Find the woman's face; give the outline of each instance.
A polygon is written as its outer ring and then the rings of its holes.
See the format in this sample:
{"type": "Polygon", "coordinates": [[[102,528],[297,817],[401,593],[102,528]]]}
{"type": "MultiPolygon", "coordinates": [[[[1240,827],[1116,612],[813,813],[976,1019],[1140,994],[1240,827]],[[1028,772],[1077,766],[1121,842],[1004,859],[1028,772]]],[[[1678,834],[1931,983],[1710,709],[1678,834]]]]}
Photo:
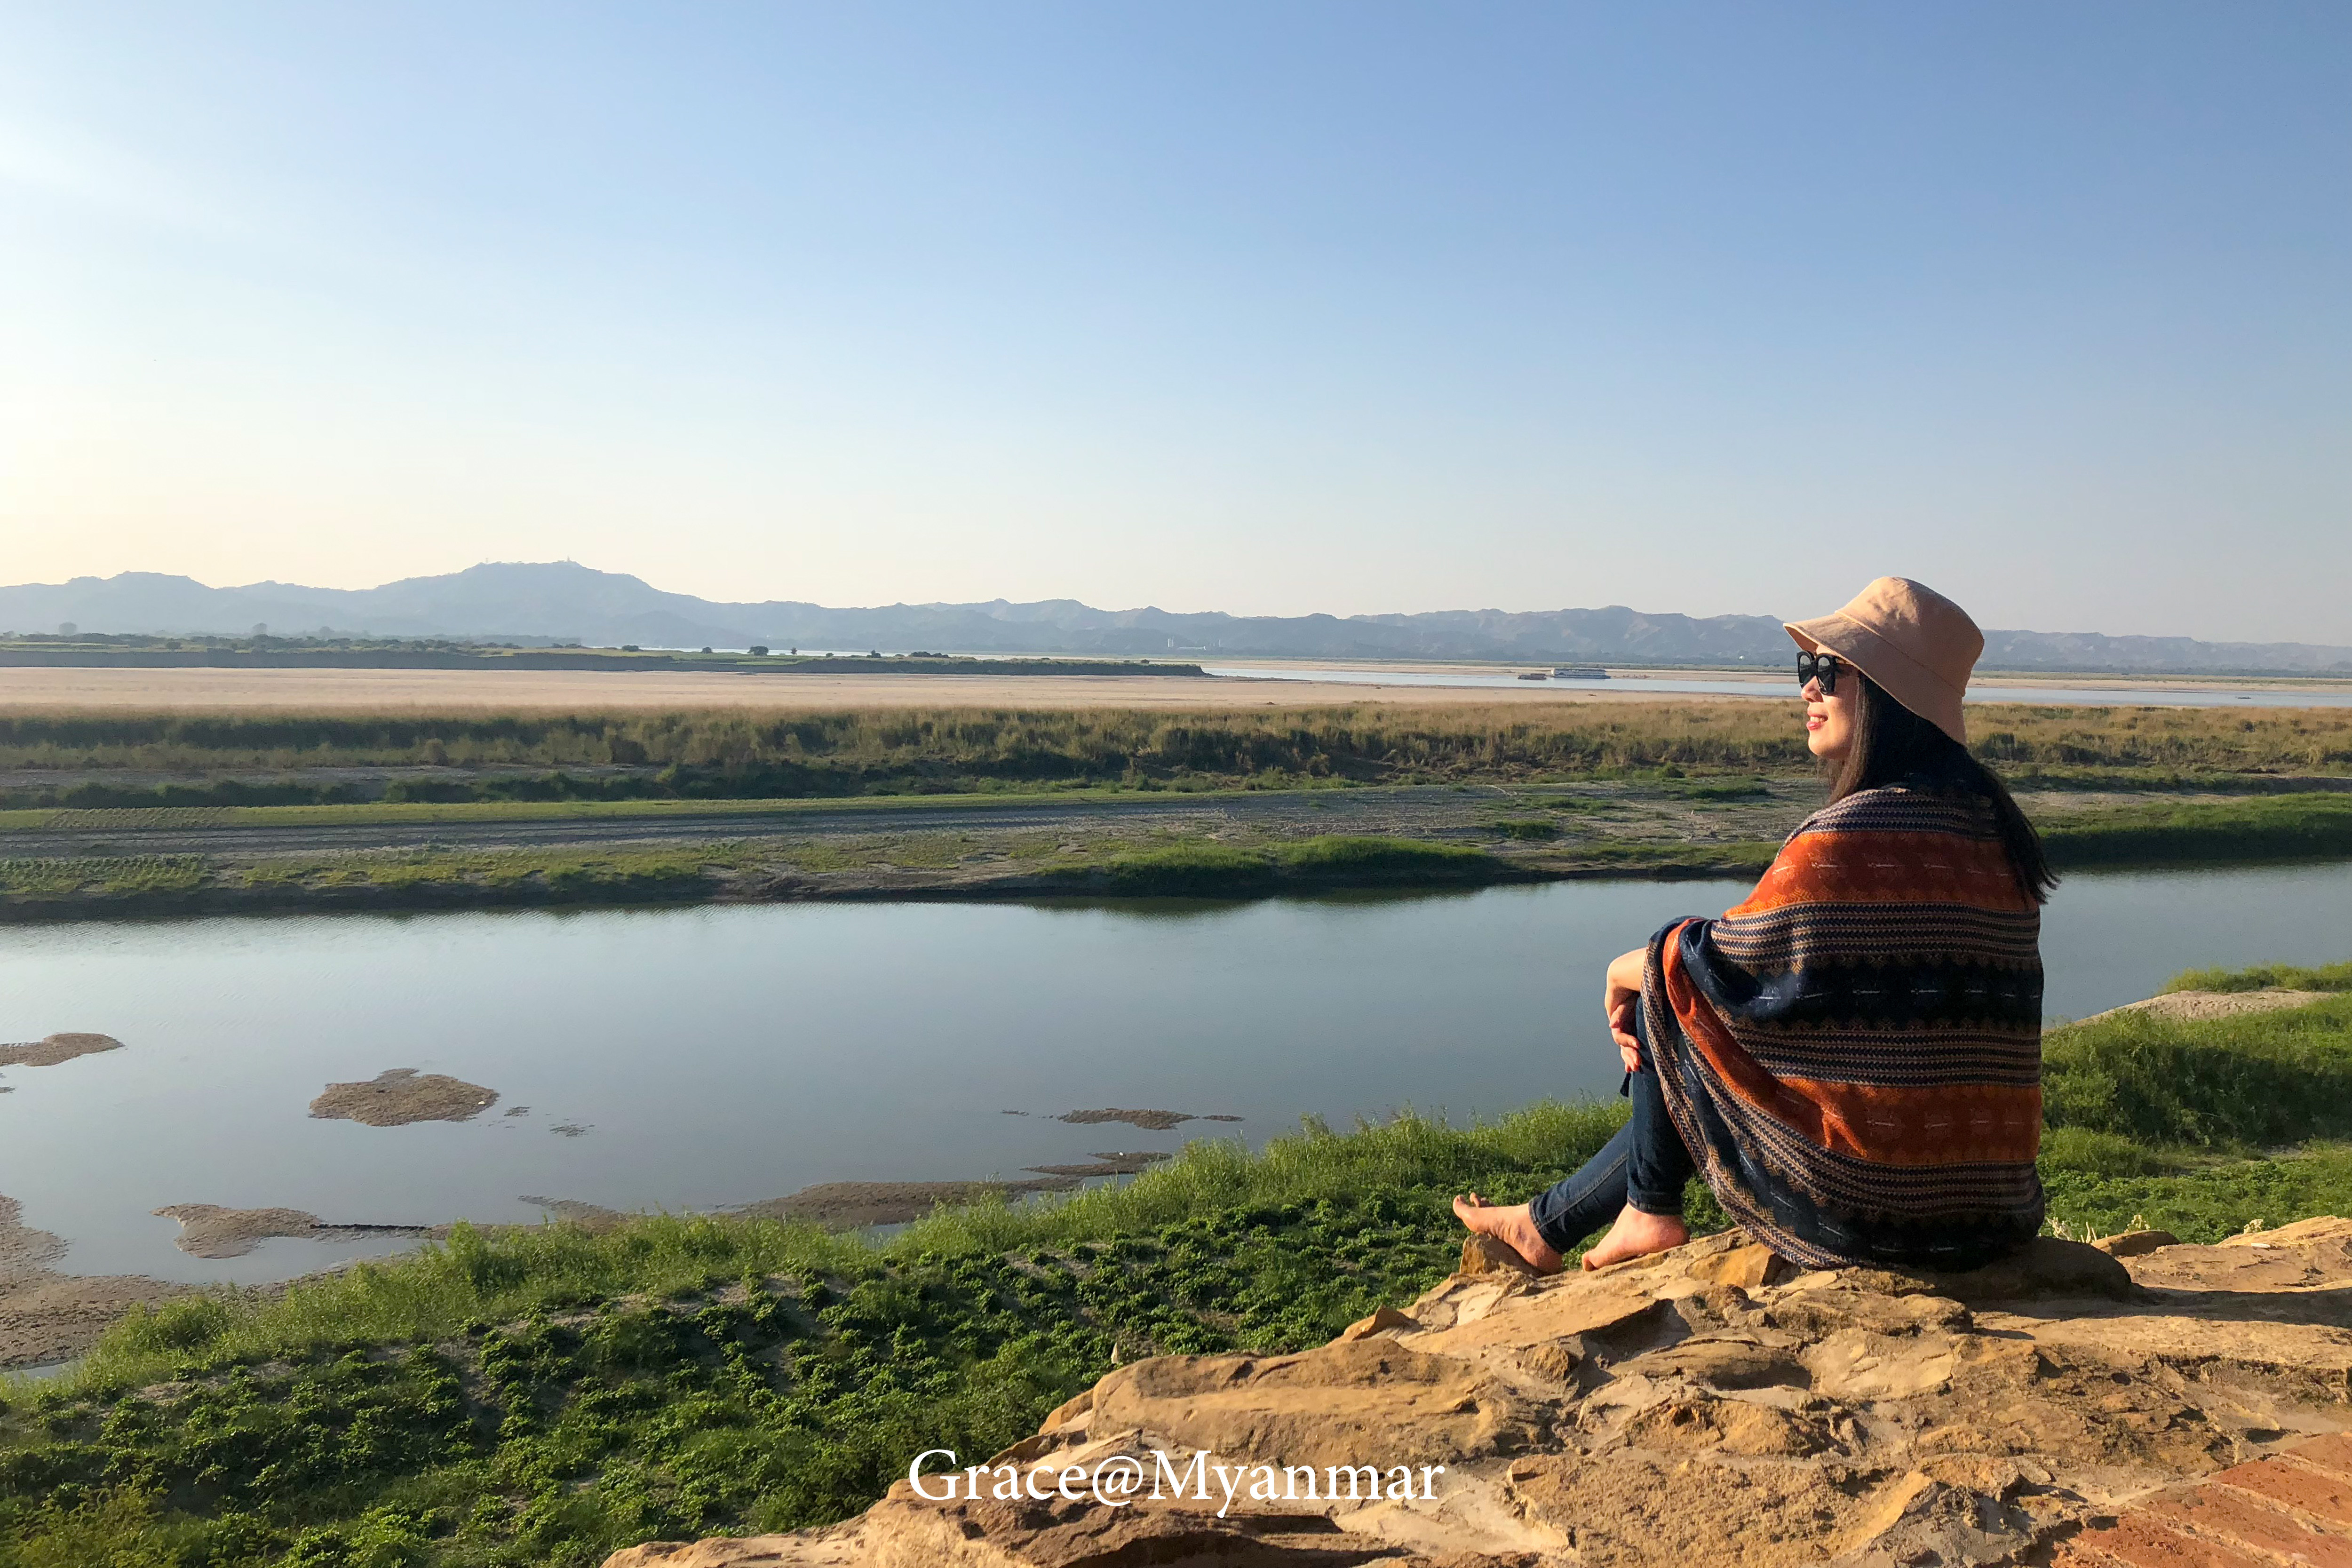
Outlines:
{"type": "Polygon", "coordinates": [[[1842,660],[1835,672],[1835,691],[1824,692],[1819,677],[1807,681],[1802,689],[1809,750],[1817,757],[1829,762],[1843,762],[1852,751],[1856,726],[1856,714],[1861,699],[1861,673],[1842,660]]]}

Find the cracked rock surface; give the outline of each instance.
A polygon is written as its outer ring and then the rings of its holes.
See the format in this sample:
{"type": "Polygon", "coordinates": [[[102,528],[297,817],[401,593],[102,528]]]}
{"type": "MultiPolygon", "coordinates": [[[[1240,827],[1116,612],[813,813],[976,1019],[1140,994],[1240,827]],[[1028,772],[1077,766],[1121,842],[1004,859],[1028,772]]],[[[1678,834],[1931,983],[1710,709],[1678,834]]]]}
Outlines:
{"type": "MultiPolygon", "coordinates": [[[[605,1568],[1111,1568],[1147,1563],[1301,1568],[1376,1563],[1442,1568],[1740,1563],[1748,1567],[2042,1564],[2076,1540],[2112,1553],[2116,1518],[2192,1482],[2269,1459],[2352,1426],[2352,1221],[2323,1217],[2215,1246],[2079,1244],[2044,1238],[2014,1259],[1966,1276],[1916,1277],[1864,1268],[1799,1272],[1735,1231],[1594,1273],[1538,1279],[1480,1254],[1405,1310],[1385,1309],[1322,1348],[1297,1354],[1159,1357],[1118,1368],[1049,1416],[1039,1433],[988,1463],[1016,1468],[1035,1497],[924,1500],[904,1480],[859,1519],[801,1534],[640,1545],[614,1554],[605,1568]],[[1204,1449],[1228,1468],[1444,1467],[1422,1497],[1250,1499],[1142,1496],[1123,1509],[1056,1494],[1062,1474],[1126,1455],[1153,1467],[1158,1450],[1181,1472],[1204,1449]]],[[[2352,1560],[2352,1528],[2307,1512],[2276,1521],[2290,1562],[2352,1560]]]]}

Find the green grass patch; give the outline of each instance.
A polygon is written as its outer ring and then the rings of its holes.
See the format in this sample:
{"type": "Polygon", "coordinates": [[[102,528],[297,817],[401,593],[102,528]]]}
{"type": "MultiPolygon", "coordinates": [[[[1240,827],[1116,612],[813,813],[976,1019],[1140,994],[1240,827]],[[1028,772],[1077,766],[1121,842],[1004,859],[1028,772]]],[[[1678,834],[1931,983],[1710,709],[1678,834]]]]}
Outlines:
{"type": "MultiPolygon", "coordinates": [[[[1031,805],[1066,806],[1075,799],[1126,797],[1134,792],[1109,785],[1086,789],[953,795],[897,795],[806,799],[746,798],[426,802],[366,802],[317,805],[236,805],[208,808],[131,806],[96,809],[0,811],[0,831],[55,831],[67,826],[86,831],[154,829],[183,826],[191,811],[203,810],[208,826],[328,826],[587,820],[656,820],[727,815],[789,816],[812,811],[888,813],[909,808],[929,811],[962,807],[993,809],[1031,805]]],[[[1256,793],[1239,790],[1204,793],[1229,795],[1256,793]]]]}
{"type": "Polygon", "coordinates": [[[1769,867],[1782,847],[1779,841],[1748,840],[1690,843],[1664,840],[1602,839],[1580,841],[1565,847],[1563,852],[1580,867],[1633,874],[1666,875],[1755,874],[1769,867]]]}
{"type": "Polygon", "coordinates": [[[2315,967],[2271,964],[2232,971],[2214,969],[2187,971],[2171,978],[2164,987],[2165,992],[2195,991],[2238,993],[2272,989],[2325,992],[2352,991],[2352,962],[2315,967]]]}
{"type": "Polygon", "coordinates": [[[2266,1229],[2316,1215],[2352,1215],[2352,1147],[2340,1142],[2314,1144],[2289,1154],[2189,1167],[2163,1166],[2139,1172],[2083,1169],[2046,1148],[2042,1166],[2049,1216],[2075,1237],[2108,1235],[2142,1226],[2172,1231],[2185,1242],[2213,1243],[2257,1225],[2266,1229]]]}
{"type": "Polygon", "coordinates": [[[2246,1151],[2310,1139],[2352,1137],[2352,994],[2301,1007],[2194,1022],[2131,1011],[2053,1031],[2043,1039],[2045,1116],[2051,1127],[2105,1134],[2144,1145],[2246,1151]]]}
{"type": "Polygon", "coordinates": [[[1359,836],[1320,836],[1247,848],[1202,839],[1113,855],[1095,865],[1070,867],[1072,874],[1102,871],[1115,890],[1124,894],[1211,895],[1255,891],[1302,882],[1426,880],[1454,881],[1485,879],[1504,871],[1504,864],[1483,851],[1470,847],[1391,837],[1359,836]]]}
{"type": "Polygon", "coordinates": [[[2352,795],[2305,794],[2252,797],[2223,802],[2153,803],[2063,816],[2044,825],[2044,838],[2053,865],[2064,868],[2105,866],[2337,858],[2352,856],[2352,795]]]}
{"type": "Polygon", "coordinates": [[[514,901],[621,903],[703,897],[714,889],[711,872],[740,863],[745,850],[734,843],[679,847],[461,852],[426,850],[279,859],[225,869],[207,858],[195,855],[0,859],[0,903],[36,912],[71,905],[188,908],[191,900],[257,893],[267,901],[331,905],[359,893],[415,904],[514,901]]]}
{"type": "Polygon", "coordinates": [[[152,895],[184,893],[204,886],[210,875],[210,864],[204,857],[190,855],[0,859],[0,899],[35,903],[81,900],[122,900],[152,895]]]}
{"type": "Polygon", "coordinates": [[[1750,782],[1713,784],[1706,784],[1669,786],[1674,796],[1685,800],[1713,803],[1753,802],[1769,796],[1769,789],[1763,780],[1750,782]]]}
{"type": "Polygon", "coordinates": [[[508,891],[540,888],[558,900],[621,901],[688,896],[708,890],[711,868],[733,865],[742,857],[740,845],[719,844],[639,848],[538,849],[481,852],[423,851],[261,863],[245,870],[242,880],[249,887],[366,888],[395,893],[420,893],[471,888],[508,891]]]}

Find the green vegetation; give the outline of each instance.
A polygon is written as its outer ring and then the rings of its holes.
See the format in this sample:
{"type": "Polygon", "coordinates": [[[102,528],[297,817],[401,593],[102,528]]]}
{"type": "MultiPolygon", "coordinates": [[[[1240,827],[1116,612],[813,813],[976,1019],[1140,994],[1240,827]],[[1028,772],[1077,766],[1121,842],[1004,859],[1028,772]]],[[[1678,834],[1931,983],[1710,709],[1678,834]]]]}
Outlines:
{"type": "Polygon", "coordinates": [[[2169,1230],[2185,1240],[2210,1243],[2255,1226],[2269,1228],[2313,1215],[2352,1215],[2352,1143],[2316,1143],[2272,1156],[2193,1164],[2162,1164],[2145,1170],[2114,1169],[2103,1162],[2076,1160],[2055,1139],[2042,1161],[2049,1214],[2073,1236],[2105,1235],[2143,1226],[2169,1230]]]}
{"type": "MultiPolygon", "coordinates": [[[[207,826],[296,827],[566,821],[690,821],[719,811],[730,816],[772,816],[784,828],[794,813],[871,811],[879,816],[917,803],[927,812],[961,808],[995,809],[1031,804],[1060,805],[1118,795],[1115,789],[1073,788],[1024,794],[1003,792],[909,798],[891,795],[810,799],[678,800],[675,799],[422,802],[373,801],[317,805],[131,806],[106,808],[21,808],[0,811],[0,831],[124,831],[207,826]]],[[[1213,798],[1242,792],[1204,792],[1213,798]]]]}
{"type": "Polygon", "coordinates": [[[1769,866],[1781,847],[1779,841],[1752,840],[1699,843],[1624,840],[1580,840],[1570,847],[1578,874],[1605,876],[1694,877],[1759,874],[1769,866]]]}
{"type": "MultiPolygon", "coordinates": [[[[2110,1234],[2137,1221],[2195,1240],[2214,1240],[2253,1224],[2273,1226],[2315,1214],[2352,1214],[2352,997],[2348,995],[2295,1008],[2191,1021],[2132,1011],[2054,1030],[2044,1038],[2046,1131],[2042,1163],[2052,1215],[2075,1233],[2110,1234]]],[[[2242,971],[2192,971],[2174,977],[2165,989],[2239,992],[2273,987],[2340,993],[2352,991],[2352,963],[2313,969],[2273,964],[2242,971]]]]}
{"type": "Polygon", "coordinates": [[[1769,791],[1764,781],[1759,780],[1749,783],[1717,784],[1685,784],[1673,791],[1682,798],[1696,802],[1716,803],[1751,801],[1766,795],[1769,791]]]}
{"type": "MultiPolygon", "coordinates": [[[[941,1211],[880,1244],[764,1219],[655,1216],[597,1231],[569,1225],[454,1234],[446,1245],[300,1283],[278,1297],[222,1291],[131,1314],[65,1378],[9,1388],[0,1412],[0,1568],[592,1568],[611,1548],[643,1539],[812,1525],[862,1509],[925,1447],[993,1452],[1118,1361],[1151,1353],[1307,1347],[1381,1304],[1405,1301],[1449,1268],[1460,1238],[1445,1198],[1471,1187],[1520,1202],[1591,1153],[1620,1122],[1619,1106],[1545,1104],[1468,1129],[1413,1116],[1339,1133],[1314,1123],[1252,1155],[1235,1142],[1202,1142],[1132,1182],[1041,1204],[941,1211]]],[[[2352,1206],[2351,995],[2307,1007],[2208,1022],[2106,1019],[2053,1031],[2047,1042],[2052,1125],[2042,1160],[2053,1221],[2078,1234],[2146,1222],[2197,1241],[2352,1206]],[[2281,1137],[2320,1141],[2253,1153],[2281,1137]]],[[[1695,1185],[1689,1216],[1703,1228],[1723,1219],[1695,1185]]]]}
{"type": "Polygon", "coordinates": [[[2067,816],[2044,826],[2052,863],[2061,868],[2344,858],[2352,855],[2352,795],[2303,794],[2216,802],[2158,802],[2067,816]]]}
{"type": "Polygon", "coordinates": [[[204,858],[193,855],[78,858],[0,858],[0,893],[14,902],[81,899],[130,900],[190,892],[203,885],[210,870],[204,858]]]}
{"type": "MultiPolygon", "coordinates": [[[[728,891],[736,872],[838,872],[880,861],[899,868],[940,869],[957,865],[962,841],[933,833],[845,850],[826,843],[781,842],[468,851],[433,848],[274,858],[239,867],[196,855],[0,859],[0,905],[32,913],[56,909],[166,909],[656,902],[714,898],[728,891]]],[[[1189,840],[1139,850],[1115,842],[1042,865],[1045,846],[1015,843],[1004,856],[1011,873],[1032,891],[1107,890],[1121,894],[1241,896],[1289,889],[1489,882],[1521,874],[1477,849],[1388,837],[1324,836],[1246,847],[1189,840]]]]}
{"type": "MultiPolygon", "coordinates": [[[[986,709],[814,713],[750,711],[399,714],[24,712],[0,717],[0,767],[83,775],[132,768],[205,775],[201,782],[156,785],[79,777],[5,792],[0,805],[88,807],[312,804],[355,797],[356,785],[291,776],[315,767],[427,767],[521,772],[399,780],[401,798],[428,800],[799,797],[1081,786],[1286,788],[1322,782],[1505,782],[1700,773],[1794,775],[1813,768],[1790,710],[1773,702],[1724,701],[1418,708],[1399,705],[1185,711],[986,709]]],[[[1975,710],[1980,752],[2022,784],[2179,787],[2292,773],[2352,775],[2352,710],[2073,709],[2016,705],[1975,710]]],[[[1693,799],[1739,799],[1742,786],[1700,784],[1693,799]]]]}
{"type": "MultiPolygon", "coordinates": [[[[1227,894],[1271,889],[1286,885],[1340,881],[1358,886],[1401,880],[1423,885],[1450,881],[1494,881],[1509,873],[1508,868],[1483,851],[1454,846],[1380,837],[1322,836],[1248,849],[1204,840],[1114,856],[1100,863],[1114,891],[1123,894],[1227,894]]],[[[1089,874],[1095,868],[1079,861],[1066,868],[1070,875],[1089,874]]]]}
{"type": "Polygon", "coordinates": [[[196,855],[0,859],[0,919],[275,909],[439,908],[674,902],[770,897],[780,884],[803,895],[826,888],[805,878],[850,877],[842,889],[952,887],[969,895],[1090,893],[1228,898],[1354,888],[1472,886],[1556,877],[1754,875],[1771,860],[1776,843],[1575,840],[1545,860],[1509,859],[1467,846],[1372,836],[1324,836],[1243,846],[1196,838],[1140,847],[1109,839],[1060,854],[1037,836],[1006,840],[989,867],[955,884],[919,880],[920,874],[958,871],[971,841],[937,829],[899,837],[734,841],[647,847],[552,847],[474,851],[434,847],[271,857],[247,864],[196,855]]]}
{"type": "Polygon", "coordinates": [[[2352,994],[2301,1007],[2194,1021],[2129,1010],[2055,1031],[2044,1042],[2045,1118],[2053,1129],[2078,1129],[2146,1146],[2242,1152],[2317,1138],[2352,1136],[2352,994]]]}
{"type": "Polygon", "coordinates": [[[233,868],[198,855],[0,859],[0,906],[34,915],[52,910],[170,910],[394,902],[410,907],[456,904],[654,902],[708,897],[719,887],[713,876],[742,859],[740,846],[718,844],[673,847],[464,852],[425,850],[268,861],[233,868]]]}
{"type": "Polygon", "coordinates": [[[2173,977],[2164,988],[2167,993],[2188,990],[2236,993],[2272,989],[2329,992],[2352,991],[2352,962],[2313,968],[2274,964],[2233,971],[2217,969],[2189,971],[2173,977]]]}

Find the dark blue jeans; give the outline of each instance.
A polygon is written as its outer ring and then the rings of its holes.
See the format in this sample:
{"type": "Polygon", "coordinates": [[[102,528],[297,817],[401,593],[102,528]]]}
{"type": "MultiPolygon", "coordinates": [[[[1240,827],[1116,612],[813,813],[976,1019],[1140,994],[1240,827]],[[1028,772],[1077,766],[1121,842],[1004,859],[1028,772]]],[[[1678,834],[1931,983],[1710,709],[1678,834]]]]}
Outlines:
{"type": "Polygon", "coordinates": [[[1638,1023],[1643,1067],[1627,1080],[1633,1116],[1585,1165],[1536,1198],[1530,1205],[1531,1219],[1547,1243],[1563,1255],[1570,1254],[1582,1238],[1611,1225],[1626,1205],[1653,1215],[1681,1215],[1684,1189],[1696,1170],[1692,1159],[1664,1106],[1645,1031],[1638,1023]]]}

